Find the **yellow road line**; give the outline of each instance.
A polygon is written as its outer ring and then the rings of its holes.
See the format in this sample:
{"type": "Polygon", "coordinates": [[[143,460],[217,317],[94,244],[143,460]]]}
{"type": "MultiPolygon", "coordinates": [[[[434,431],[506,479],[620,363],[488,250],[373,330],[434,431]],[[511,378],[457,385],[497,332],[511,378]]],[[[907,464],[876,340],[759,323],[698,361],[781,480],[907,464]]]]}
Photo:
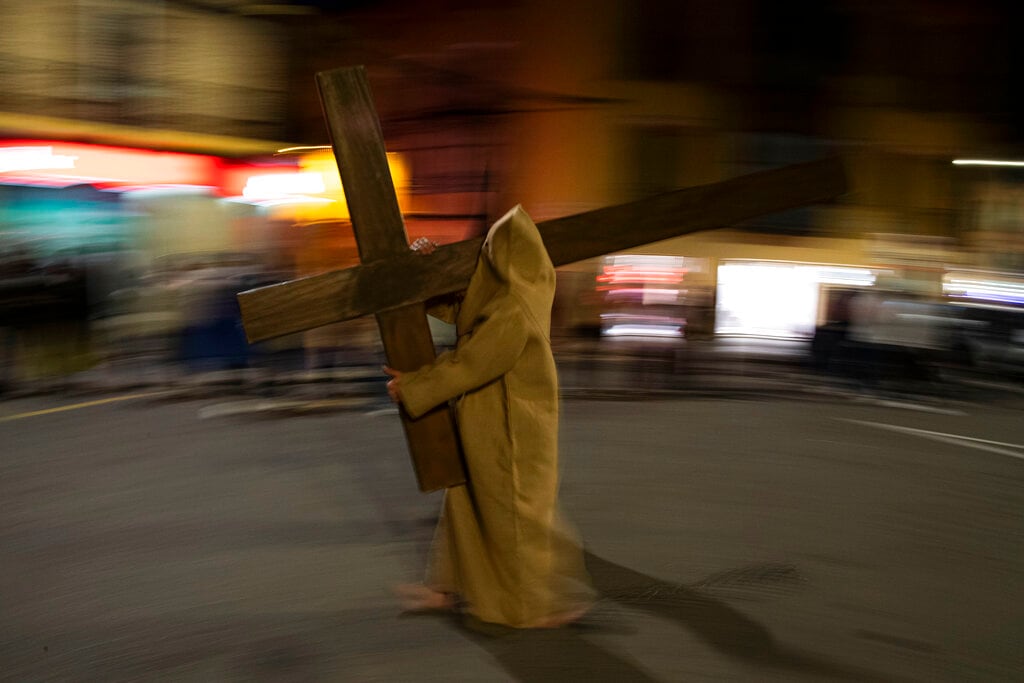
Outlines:
{"type": "Polygon", "coordinates": [[[144,398],[161,394],[165,392],[157,391],[113,397],[46,409],[4,416],[0,416],[0,422],[10,421],[25,418],[84,408],[121,401],[144,398]]]}

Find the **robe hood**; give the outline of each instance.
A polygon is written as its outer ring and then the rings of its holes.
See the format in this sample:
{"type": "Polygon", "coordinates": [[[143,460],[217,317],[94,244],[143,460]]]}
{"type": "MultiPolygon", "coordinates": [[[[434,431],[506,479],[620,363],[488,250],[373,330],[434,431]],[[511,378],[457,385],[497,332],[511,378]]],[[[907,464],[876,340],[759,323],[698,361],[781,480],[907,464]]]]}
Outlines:
{"type": "Polygon", "coordinates": [[[521,206],[517,205],[494,224],[488,232],[481,250],[480,261],[487,264],[486,272],[478,273],[483,277],[493,278],[498,289],[503,289],[519,301],[529,315],[541,327],[546,337],[550,331],[550,315],[555,289],[555,271],[538,229],[533,221],[521,206]]]}

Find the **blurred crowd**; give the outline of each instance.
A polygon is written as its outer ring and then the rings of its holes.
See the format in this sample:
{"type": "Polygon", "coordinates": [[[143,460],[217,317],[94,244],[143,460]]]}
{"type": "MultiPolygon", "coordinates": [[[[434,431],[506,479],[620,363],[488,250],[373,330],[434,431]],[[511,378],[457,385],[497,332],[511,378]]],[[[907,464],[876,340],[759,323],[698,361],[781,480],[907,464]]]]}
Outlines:
{"type": "MultiPolygon", "coordinates": [[[[384,354],[372,316],[252,345],[246,339],[236,296],[238,292],[296,277],[296,273],[272,270],[258,254],[237,252],[186,253],[152,259],[145,268],[133,265],[130,253],[53,255],[45,259],[33,258],[28,250],[8,249],[0,261],[0,390],[32,389],[93,372],[151,373],[158,370],[182,374],[257,368],[268,372],[378,366],[384,354]]],[[[928,389],[954,373],[1019,382],[1024,375],[1024,308],[1016,305],[925,296],[880,283],[875,286],[830,290],[822,318],[809,337],[787,339],[795,367],[866,389],[903,388],[928,389]]],[[[661,284],[656,298],[641,287],[608,288],[594,272],[560,273],[559,294],[553,314],[553,341],[560,358],[583,373],[575,378],[597,377],[602,366],[624,369],[629,382],[656,388],[675,385],[672,375],[690,371],[687,357],[698,347],[704,351],[735,335],[715,334],[715,292],[706,288],[680,289],[669,297],[661,284]]],[[[451,330],[434,320],[432,329],[439,348],[451,342],[451,330]]],[[[745,335],[747,348],[756,348],[757,335],[745,335]]],[[[724,366],[732,362],[725,354],[718,361],[724,366]]]]}
{"type": "Polygon", "coordinates": [[[79,255],[34,259],[26,252],[12,252],[0,261],[0,333],[4,342],[0,363],[0,386],[11,390],[71,377],[90,368],[126,369],[144,372],[156,368],[171,368],[186,372],[252,367],[278,352],[288,352],[288,342],[250,347],[245,338],[235,294],[246,289],[276,280],[254,255],[231,253],[185,254],[153,260],[146,268],[133,267],[129,254],[79,255]]]}

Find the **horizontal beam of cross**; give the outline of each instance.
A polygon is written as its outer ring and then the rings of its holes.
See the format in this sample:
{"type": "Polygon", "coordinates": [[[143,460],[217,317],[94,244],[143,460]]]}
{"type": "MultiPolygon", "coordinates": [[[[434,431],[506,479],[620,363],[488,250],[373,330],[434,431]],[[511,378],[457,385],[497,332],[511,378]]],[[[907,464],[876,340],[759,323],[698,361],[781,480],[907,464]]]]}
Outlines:
{"type": "MultiPolygon", "coordinates": [[[[838,197],[847,191],[844,164],[836,157],[749,174],[721,182],[679,190],[628,203],[538,223],[538,227],[555,267],[695,232],[734,225],[753,218],[838,197]]],[[[242,292],[238,296],[249,342],[256,342],[423,301],[429,298],[463,290],[468,286],[482,242],[482,237],[442,246],[427,258],[411,252],[345,269],[242,292]]]]}

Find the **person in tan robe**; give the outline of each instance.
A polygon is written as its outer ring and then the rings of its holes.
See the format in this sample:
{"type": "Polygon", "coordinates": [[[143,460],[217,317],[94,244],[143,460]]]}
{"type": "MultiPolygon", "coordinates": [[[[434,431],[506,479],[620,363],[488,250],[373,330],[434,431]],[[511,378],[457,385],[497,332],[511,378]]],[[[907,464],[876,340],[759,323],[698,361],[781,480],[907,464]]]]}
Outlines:
{"type": "Polygon", "coordinates": [[[456,596],[470,615],[484,622],[519,628],[554,627],[573,621],[587,611],[594,595],[583,565],[582,549],[558,513],[558,380],[550,343],[550,318],[555,288],[555,271],[534,222],[518,205],[492,226],[484,242],[474,274],[461,303],[428,309],[429,313],[456,324],[457,346],[414,372],[401,373],[388,368],[390,393],[414,418],[445,402],[454,401],[468,473],[468,484],[447,489],[424,586],[404,588],[407,608],[454,608],[456,596]]]}

